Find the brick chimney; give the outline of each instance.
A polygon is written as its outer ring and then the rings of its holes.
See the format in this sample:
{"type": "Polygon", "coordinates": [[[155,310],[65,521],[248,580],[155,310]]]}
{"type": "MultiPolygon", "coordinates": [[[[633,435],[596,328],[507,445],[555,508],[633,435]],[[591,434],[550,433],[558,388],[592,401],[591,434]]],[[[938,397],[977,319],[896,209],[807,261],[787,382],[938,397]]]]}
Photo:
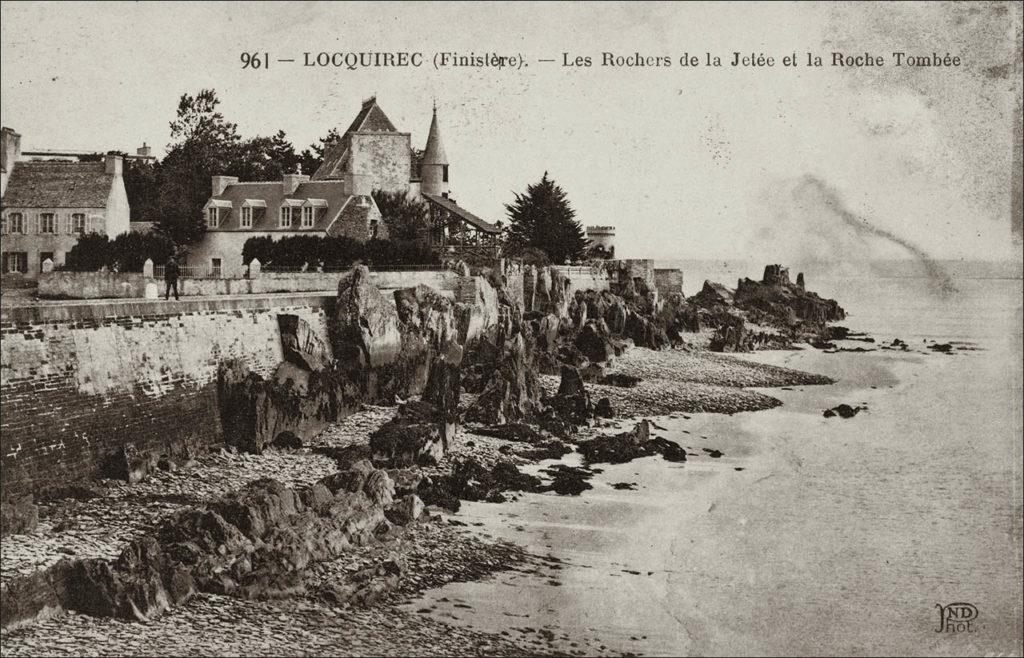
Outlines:
{"type": "Polygon", "coordinates": [[[121,155],[111,154],[105,154],[105,170],[107,174],[112,174],[116,177],[122,176],[123,172],[123,161],[121,155]]]}
{"type": "Polygon", "coordinates": [[[218,196],[223,193],[227,186],[238,183],[239,181],[238,177],[230,176],[211,176],[211,196],[218,196]]]}
{"type": "Polygon", "coordinates": [[[309,175],[304,175],[300,172],[294,173],[285,173],[283,176],[283,194],[288,195],[293,194],[299,185],[310,180],[309,175]]]}
{"type": "Polygon", "coordinates": [[[137,149],[137,155],[144,158],[150,158],[152,150],[150,146],[148,146],[145,141],[142,146],[137,149]]]}
{"type": "Polygon", "coordinates": [[[15,162],[20,158],[20,135],[12,129],[4,126],[0,131],[0,146],[2,146],[2,151],[0,151],[0,177],[0,195],[5,193],[7,184],[10,174],[15,162]]]}

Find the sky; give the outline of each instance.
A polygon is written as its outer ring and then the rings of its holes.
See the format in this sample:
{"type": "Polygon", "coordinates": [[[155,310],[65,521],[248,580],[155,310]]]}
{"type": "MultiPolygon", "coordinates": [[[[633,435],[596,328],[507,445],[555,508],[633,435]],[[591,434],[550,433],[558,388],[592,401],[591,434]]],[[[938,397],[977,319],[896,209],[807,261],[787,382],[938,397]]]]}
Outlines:
{"type": "Polygon", "coordinates": [[[452,196],[462,205],[491,221],[506,218],[504,205],[547,171],[565,190],[583,225],[616,225],[618,254],[625,257],[790,260],[885,258],[1020,259],[1020,234],[1011,232],[1014,126],[1020,124],[1020,5],[1011,3],[952,4],[916,3],[545,4],[393,3],[3,3],[0,7],[0,118],[22,135],[23,149],[62,148],[132,151],[145,140],[162,156],[179,96],[206,88],[217,90],[223,114],[247,137],[284,131],[298,149],[351,122],[364,98],[374,95],[394,124],[422,148],[435,101],[451,169],[452,196]],[[420,68],[322,68],[301,66],[304,52],[422,52],[428,62],[420,68]],[[432,67],[435,52],[520,54],[527,66],[518,69],[432,67]],[[885,55],[888,67],[807,67],[806,52],[820,54],[829,64],[832,52],[885,55]],[[891,52],[961,56],[963,65],[946,68],[893,67],[891,52]],[[672,67],[600,67],[604,53],[670,57],[672,67]],[[776,66],[753,68],[727,66],[735,52],[772,55],[776,66]],[[708,51],[723,58],[723,68],[678,66],[684,52],[703,58],[708,51]],[[243,52],[270,53],[269,69],[243,70],[243,52]],[[563,57],[591,56],[592,67],[562,67],[563,57]],[[780,58],[794,52],[800,65],[783,67],[780,58]]]}

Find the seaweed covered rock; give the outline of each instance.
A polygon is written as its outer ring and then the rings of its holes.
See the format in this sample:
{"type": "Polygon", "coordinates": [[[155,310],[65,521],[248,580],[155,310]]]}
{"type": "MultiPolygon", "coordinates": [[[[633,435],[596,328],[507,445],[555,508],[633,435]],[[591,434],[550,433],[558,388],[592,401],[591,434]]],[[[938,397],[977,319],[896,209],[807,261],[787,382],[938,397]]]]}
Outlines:
{"type": "Polygon", "coordinates": [[[555,395],[546,401],[562,419],[575,425],[584,425],[594,416],[594,408],[578,369],[564,364],[561,370],[561,378],[559,388],[555,395]]]}
{"type": "Polygon", "coordinates": [[[510,422],[515,422],[530,418],[539,409],[541,392],[530,349],[522,333],[517,333],[502,343],[497,365],[477,399],[468,409],[466,415],[467,420],[487,425],[498,425],[510,422]]]}
{"type": "Polygon", "coordinates": [[[600,463],[624,463],[638,458],[660,454],[668,461],[681,462],[686,461],[686,451],[676,443],[662,438],[650,436],[651,423],[647,420],[642,420],[630,431],[617,434],[604,436],[580,443],[577,449],[583,454],[587,464],[600,463]]]}
{"type": "Polygon", "coordinates": [[[373,462],[391,467],[400,467],[435,464],[442,458],[451,437],[447,435],[449,424],[440,409],[427,401],[421,400],[403,404],[394,418],[386,423],[370,435],[370,448],[373,462]]]}
{"type": "Polygon", "coordinates": [[[0,494],[0,535],[19,534],[29,534],[38,526],[38,507],[35,503],[32,494],[26,493],[9,493],[3,490],[0,494]]]}

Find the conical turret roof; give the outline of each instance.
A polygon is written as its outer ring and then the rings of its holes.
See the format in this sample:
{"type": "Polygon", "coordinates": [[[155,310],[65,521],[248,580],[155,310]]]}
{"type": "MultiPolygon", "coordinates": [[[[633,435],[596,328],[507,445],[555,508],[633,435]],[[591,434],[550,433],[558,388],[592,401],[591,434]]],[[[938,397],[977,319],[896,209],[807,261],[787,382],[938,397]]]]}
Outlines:
{"type": "Polygon", "coordinates": [[[434,109],[425,150],[422,161],[423,164],[441,165],[445,165],[449,164],[440,133],[437,116],[436,105],[434,109]]]}

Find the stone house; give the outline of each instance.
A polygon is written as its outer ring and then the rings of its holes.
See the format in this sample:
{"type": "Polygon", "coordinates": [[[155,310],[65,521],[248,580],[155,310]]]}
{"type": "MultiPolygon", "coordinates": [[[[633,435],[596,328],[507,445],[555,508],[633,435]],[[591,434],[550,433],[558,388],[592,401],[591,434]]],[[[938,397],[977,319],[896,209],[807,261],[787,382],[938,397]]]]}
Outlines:
{"type": "Polygon", "coordinates": [[[2,199],[0,203],[0,241],[2,248],[2,272],[34,277],[41,271],[43,262],[48,259],[56,265],[63,264],[66,254],[84,233],[96,232],[113,237],[129,231],[130,224],[128,199],[123,179],[123,162],[120,156],[108,155],[100,162],[38,161],[20,161],[20,135],[7,128],[2,128],[2,199]]]}
{"type": "Polygon", "coordinates": [[[481,235],[494,241],[501,229],[458,206],[449,196],[448,182],[449,166],[441,140],[435,107],[426,147],[421,155],[411,148],[411,134],[398,131],[380,107],[374,96],[367,100],[339,141],[326,150],[321,166],[310,176],[299,173],[285,174],[279,182],[242,182],[232,176],[213,176],[211,183],[211,196],[205,206],[206,232],[202,240],[188,250],[187,265],[208,268],[215,275],[233,276],[243,273],[242,249],[249,238],[268,236],[276,239],[293,235],[344,236],[359,240],[388,237],[388,229],[372,197],[372,191],[402,192],[426,200],[431,211],[430,243],[442,247],[454,239],[481,242],[481,235]]]}

